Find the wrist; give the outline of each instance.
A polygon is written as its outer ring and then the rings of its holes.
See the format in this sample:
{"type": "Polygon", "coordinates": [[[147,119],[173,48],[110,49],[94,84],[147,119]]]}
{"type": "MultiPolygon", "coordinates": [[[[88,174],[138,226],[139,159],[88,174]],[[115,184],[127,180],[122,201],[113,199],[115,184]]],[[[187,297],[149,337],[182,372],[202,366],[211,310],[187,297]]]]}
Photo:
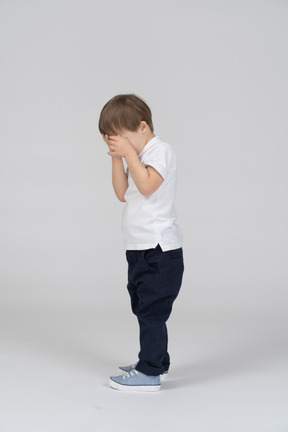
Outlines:
{"type": "Polygon", "coordinates": [[[132,157],[133,159],[135,156],[136,155],[138,159],[138,156],[136,151],[133,146],[129,147],[123,156],[124,157],[126,161],[132,157]]]}
{"type": "Polygon", "coordinates": [[[118,161],[122,161],[122,156],[112,156],[112,162],[118,161]]]}

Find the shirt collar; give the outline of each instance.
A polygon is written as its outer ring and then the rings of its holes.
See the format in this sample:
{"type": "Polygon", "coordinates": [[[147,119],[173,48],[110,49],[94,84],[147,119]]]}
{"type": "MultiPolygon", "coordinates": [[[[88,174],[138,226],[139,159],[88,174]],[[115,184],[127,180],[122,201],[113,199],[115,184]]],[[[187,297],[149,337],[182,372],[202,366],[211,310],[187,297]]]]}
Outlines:
{"type": "Polygon", "coordinates": [[[154,137],[146,143],[146,144],[141,151],[138,156],[140,157],[145,151],[151,147],[154,143],[160,139],[159,136],[156,136],[154,137]]]}

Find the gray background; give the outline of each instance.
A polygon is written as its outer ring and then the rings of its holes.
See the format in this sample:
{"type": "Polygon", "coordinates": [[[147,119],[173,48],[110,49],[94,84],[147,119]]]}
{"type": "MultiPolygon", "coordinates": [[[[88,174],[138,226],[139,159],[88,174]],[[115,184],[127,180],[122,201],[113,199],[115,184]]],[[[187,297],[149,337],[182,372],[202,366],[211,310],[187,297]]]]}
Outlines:
{"type": "Polygon", "coordinates": [[[287,161],[287,74],[288,2],[275,0],[225,1],[134,1],[0,0],[1,82],[1,156],[0,160],[1,218],[1,404],[0,431],[87,431],[135,430],[135,421],[140,432],[154,424],[155,429],[173,431],[240,431],[283,432],[288,430],[287,399],[287,161]],[[111,162],[97,126],[101,108],[114,94],[132,92],[144,98],[152,109],[155,133],[175,148],[179,166],[177,206],[178,220],[184,235],[185,273],[182,290],[169,321],[171,366],[170,378],[157,395],[124,394],[107,388],[107,379],[119,363],[135,362],[138,351],[138,331],[126,290],[126,265],[120,228],[122,205],[114,195],[111,183],[111,162]]]}

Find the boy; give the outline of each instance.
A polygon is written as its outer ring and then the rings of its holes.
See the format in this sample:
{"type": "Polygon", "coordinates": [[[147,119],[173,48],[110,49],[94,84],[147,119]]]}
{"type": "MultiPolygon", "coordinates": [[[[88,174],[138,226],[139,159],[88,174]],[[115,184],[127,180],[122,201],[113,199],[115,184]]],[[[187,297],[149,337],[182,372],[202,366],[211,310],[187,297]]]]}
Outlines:
{"type": "Polygon", "coordinates": [[[119,368],[127,373],[109,378],[110,387],[120,390],[158,391],[161,386],[161,376],[167,373],[170,365],[170,359],[167,351],[168,341],[166,324],[172,309],[172,305],[180,290],[184,268],[181,231],[175,222],[176,216],[174,205],[176,186],[176,158],[172,147],[155,135],[150,108],[144,101],[134,94],[122,94],[114,97],[103,107],[99,120],[99,130],[109,149],[108,155],[112,157],[112,182],[115,193],[119,200],[125,203],[122,219],[122,228],[128,265],[128,290],[131,300],[132,311],[137,316],[140,332],[140,343],[139,362],[119,368]],[[122,160],[125,159],[127,166],[126,171],[122,160]]]}

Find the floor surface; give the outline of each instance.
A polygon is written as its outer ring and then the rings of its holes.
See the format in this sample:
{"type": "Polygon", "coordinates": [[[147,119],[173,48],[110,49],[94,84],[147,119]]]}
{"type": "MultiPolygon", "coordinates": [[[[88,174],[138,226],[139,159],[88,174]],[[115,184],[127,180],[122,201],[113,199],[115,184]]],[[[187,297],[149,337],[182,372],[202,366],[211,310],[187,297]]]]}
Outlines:
{"type": "MultiPolygon", "coordinates": [[[[108,377],[118,372],[118,365],[137,360],[138,332],[134,318],[119,318],[118,328],[109,327],[110,317],[102,311],[23,311],[7,311],[1,315],[1,401],[0,432],[77,432],[136,431],[218,432],[288,432],[288,385],[287,347],[284,343],[286,331],[281,325],[281,317],[273,323],[252,311],[244,316],[242,312],[208,311],[176,311],[169,321],[170,353],[172,361],[170,372],[160,391],[155,393],[127,393],[111,389],[108,385],[108,377]]],[[[116,312],[110,311],[111,316],[116,312]]]]}

